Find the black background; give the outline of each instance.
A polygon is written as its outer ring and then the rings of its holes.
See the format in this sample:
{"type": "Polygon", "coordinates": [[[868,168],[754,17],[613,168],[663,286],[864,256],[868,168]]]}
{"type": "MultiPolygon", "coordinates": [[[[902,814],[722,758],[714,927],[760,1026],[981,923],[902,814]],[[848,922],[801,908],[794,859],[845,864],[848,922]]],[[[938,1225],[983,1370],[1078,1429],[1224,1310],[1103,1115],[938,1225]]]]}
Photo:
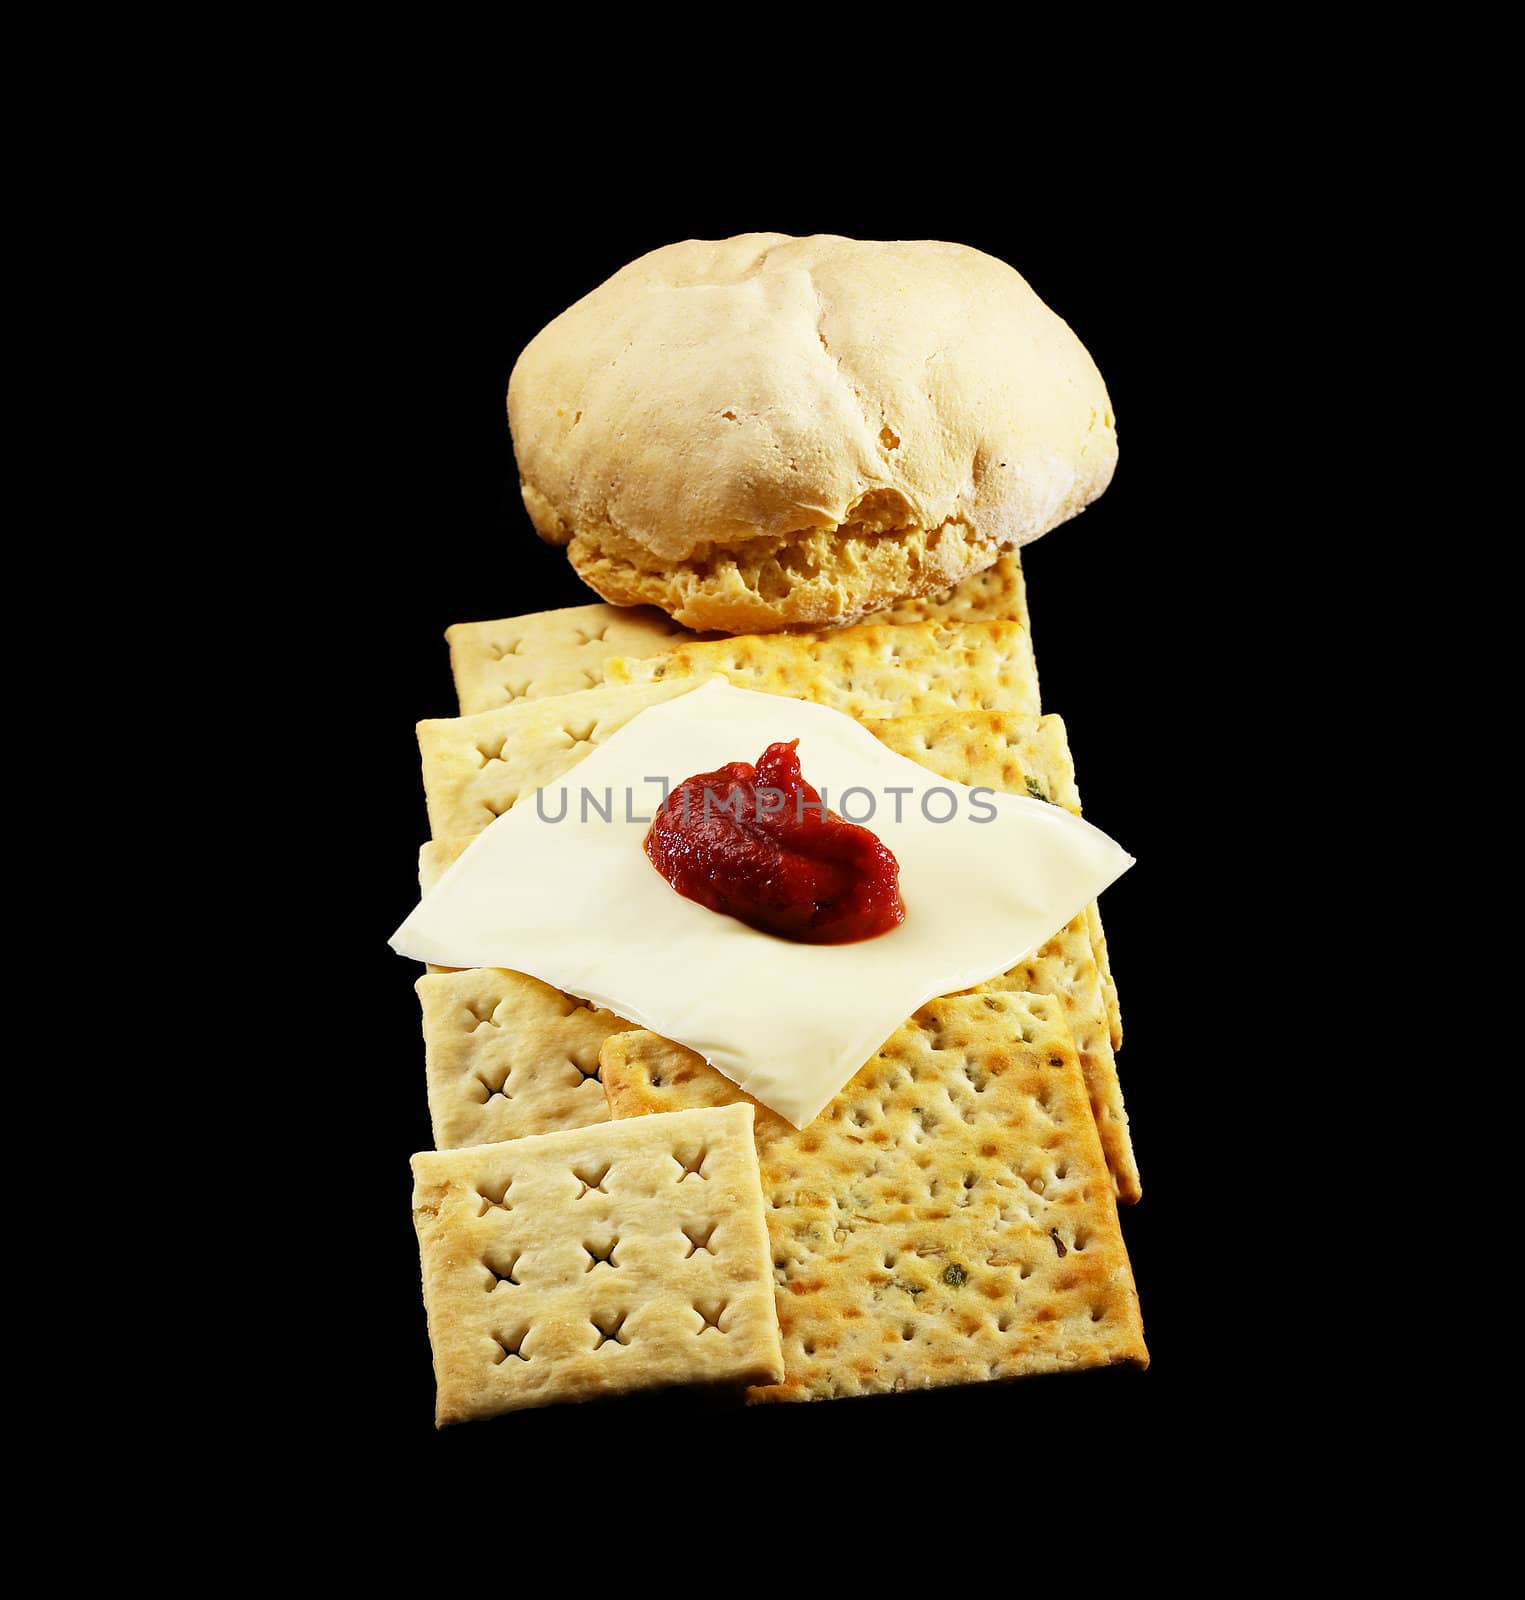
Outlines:
{"type": "Polygon", "coordinates": [[[1233,897],[1215,852],[1238,825],[1231,789],[1242,735],[1244,569],[1228,555],[1212,464],[1232,430],[1233,249],[1202,223],[1200,193],[1160,189],[1147,227],[1119,235],[1105,209],[1031,193],[995,204],[987,187],[924,186],[919,201],[815,199],[786,175],[731,189],[673,161],[630,193],[548,215],[541,197],[506,183],[490,191],[409,177],[364,215],[365,247],[333,279],[333,327],[356,327],[358,343],[327,403],[345,440],[341,484],[324,512],[343,536],[307,553],[299,675],[307,699],[345,708],[342,724],[315,726],[299,759],[364,773],[334,799],[314,920],[344,1013],[337,1033],[307,1032],[324,1128],[352,1152],[340,1198],[345,1239],[365,1242],[336,1277],[319,1228],[306,1255],[325,1318],[299,1337],[316,1414],[353,1471],[463,1481],[512,1461],[636,1462],[736,1450],[764,1471],[817,1463],[823,1474],[890,1448],[947,1460],[1003,1453],[1015,1473],[1061,1461],[1055,1440],[1071,1440],[1071,1470],[1152,1472],[1244,1426],[1259,1388],[1245,1373],[1245,1247],[1224,1243],[1241,1229],[1236,1080],[1245,1073],[1241,962],[1222,918],[1233,897]],[[1009,260],[1088,345],[1107,382],[1118,421],[1121,460],[1112,486],[1092,508],[1023,552],[1044,706],[1065,716],[1087,814],[1139,859],[1102,902],[1127,1033],[1119,1064],[1145,1196],[1122,1214],[1153,1360],[1151,1368],[808,1406],[746,1409],[671,1395],[522,1414],[434,1433],[432,1376],[409,1207],[409,1154],[430,1146],[413,964],[391,954],[385,940],[415,901],[416,846],[428,835],[412,724],[456,710],[442,631],[451,623],[591,601],[559,550],[540,544],[520,503],[502,400],[514,357],[544,323],[635,255],[676,238],[762,230],[955,239],[1009,260]]]}

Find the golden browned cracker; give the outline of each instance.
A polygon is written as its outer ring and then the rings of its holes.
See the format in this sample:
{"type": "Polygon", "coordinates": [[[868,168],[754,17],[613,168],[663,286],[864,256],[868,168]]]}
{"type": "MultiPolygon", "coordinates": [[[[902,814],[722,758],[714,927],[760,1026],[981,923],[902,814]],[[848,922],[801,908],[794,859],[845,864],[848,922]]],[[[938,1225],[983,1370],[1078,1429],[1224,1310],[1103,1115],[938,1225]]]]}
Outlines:
{"type": "Polygon", "coordinates": [[[967,577],[951,588],[919,599],[909,600],[865,618],[868,623],[964,622],[1002,620],[1015,621],[1031,634],[1024,579],[1019,551],[1013,550],[1002,555],[993,566],[967,577]]]}
{"type": "Polygon", "coordinates": [[[815,701],[861,719],[947,711],[1003,710],[1034,714],[1040,710],[1036,670],[1026,631],[1016,622],[869,624],[829,632],[743,636],[685,645],[651,658],[612,658],[604,668],[609,684],[647,684],[719,673],[739,687],[815,701]]]}
{"type": "MultiPolygon", "coordinates": [[[[898,718],[864,723],[890,748],[950,780],[1047,800],[1079,815],[1080,803],[1063,722],[1054,714],[1033,718],[995,712],[970,715],[898,718]]],[[[1015,988],[1051,994],[1060,1000],[1080,1055],[1090,1097],[1119,1198],[1133,1204],[1141,1197],[1141,1184],[1118,1073],[1113,1034],[1093,928],[1094,903],[1008,975],[1015,988]]]]}
{"type": "Polygon", "coordinates": [[[1117,987],[1110,966],[1109,949],[1098,905],[1094,901],[1086,908],[1092,946],[1099,973],[1113,1050],[1120,1050],[1123,1038],[1122,1023],[1117,987]]]}
{"type": "MultiPolygon", "coordinates": [[[[1147,1365],[1140,1313],[1112,1188],[1062,1009],[1052,996],[1001,992],[933,1000],[895,1033],[816,1120],[801,1131],[757,1105],[755,1128],[785,1360],[784,1381],[752,1390],[757,1400],[816,1399],[986,1380],[1120,1362],[1147,1365]]],[[[642,1029],[611,1036],[602,1050],[604,1084],[616,1122],[666,1111],[746,1101],[742,1092],[693,1053],[642,1029]]]]}
{"type": "Polygon", "coordinates": [[[1063,719],[1053,713],[1040,716],[999,710],[865,719],[864,725],[892,750],[952,781],[1047,800],[1079,816],[1080,803],[1063,719]]]}
{"type": "MultiPolygon", "coordinates": [[[[460,711],[467,715],[526,700],[596,688],[604,681],[603,662],[612,654],[635,659],[662,653],[678,645],[712,637],[685,629],[655,607],[622,607],[598,603],[514,617],[452,625],[446,632],[460,711]]],[[[869,623],[955,622],[1007,620],[1029,627],[1025,587],[1018,551],[1005,553],[996,564],[939,593],[903,603],[863,619],[869,623]]]]}
{"type": "Polygon", "coordinates": [[[977,992],[1004,990],[1042,993],[1053,997],[1061,1010],[1078,1050],[1090,1105],[1118,1198],[1128,1205],[1141,1199],[1141,1184],[1113,1050],[1086,918],[1083,912],[1030,956],[1003,975],[979,986],[977,992]]]}

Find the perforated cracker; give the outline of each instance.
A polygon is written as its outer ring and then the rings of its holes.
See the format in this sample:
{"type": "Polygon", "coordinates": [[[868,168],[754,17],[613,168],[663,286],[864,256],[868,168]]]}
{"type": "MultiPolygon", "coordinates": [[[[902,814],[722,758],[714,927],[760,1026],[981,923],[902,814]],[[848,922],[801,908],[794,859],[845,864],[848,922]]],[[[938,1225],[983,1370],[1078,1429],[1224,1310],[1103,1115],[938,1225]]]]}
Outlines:
{"type": "MultiPolygon", "coordinates": [[[[875,725],[891,747],[946,777],[972,785],[983,785],[1049,800],[1080,816],[1082,809],[1063,725],[1057,718],[1032,719],[996,712],[900,719],[875,725]]],[[[1098,971],[1113,1052],[1122,1047],[1122,1019],[1099,910],[1093,903],[1087,910],[1091,944],[1098,971]]]]}
{"type": "Polygon", "coordinates": [[[1141,1199],[1142,1190],[1101,991],[1099,973],[1092,950],[1087,919],[1083,912],[1032,955],[1005,974],[979,986],[977,992],[1004,990],[1041,993],[1057,999],[1078,1050],[1091,1108],[1119,1200],[1130,1205],[1141,1199]]]}
{"type": "Polygon", "coordinates": [[[814,701],[861,719],[950,711],[1004,710],[1035,715],[1040,709],[1036,670],[1027,633],[1017,622],[943,623],[864,625],[823,633],[752,635],[684,645],[649,659],[613,658],[604,665],[608,683],[649,683],[721,673],[739,687],[814,701]]]}
{"type": "MultiPolygon", "coordinates": [[[[895,720],[876,724],[882,738],[894,749],[954,780],[1050,800],[1079,816],[1082,808],[1063,724],[1056,718],[1031,719],[998,712],[895,720]]],[[[1099,912],[1094,904],[1087,910],[1092,947],[1100,978],[1113,1052],[1122,1047],[1122,1028],[1120,1007],[1099,912]]]]}
{"type": "Polygon", "coordinates": [[[864,725],[891,749],[950,780],[1049,801],[1079,816],[1081,809],[1063,718],[1051,713],[1040,716],[998,710],[864,720],[864,725]]]}
{"type": "MultiPolygon", "coordinates": [[[[418,874],[420,897],[426,895],[447,869],[470,842],[469,838],[457,836],[446,840],[428,840],[419,849],[418,874]]],[[[426,973],[433,974],[458,970],[426,962],[426,973]]],[[[426,1050],[427,1046],[427,1026],[426,1022],[426,1050]]]]}
{"type": "Polygon", "coordinates": [[[641,711],[694,688],[690,680],[626,686],[609,686],[512,705],[465,717],[424,720],[417,727],[430,828],[435,838],[474,836],[507,810],[521,794],[530,794],[558,778],[641,711]]]}
{"type": "Polygon", "coordinates": [[[494,967],[428,975],[417,981],[425,1041],[427,1089],[435,1147],[442,1149],[493,1142],[608,1121],[607,1105],[598,1076],[600,1047],[613,1033],[631,1026],[621,1019],[525,975],[494,967]]]}
{"type": "MultiPolygon", "coordinates": [[[[1057,1003],[1049,996],[994,992],[932,1001],[895,1034],[813,1124],[800,1131],[759,1105],[755,1125],[786,1370],[783,1382],[751,1391],[757,1400],[804,1400],[969,1382],[1121,1362],[1147,1365],[1139,1308],[1113,1195],[1074,1049],[1057,1003]]],[[[744,1094],[694,1054],[645,1030],[614,1035],[602,1049],[604,1083],[617,1124],[661,1111],[744,1102],[744,1094]]]]}
{"type": "Polygon", "coordinates": [[[1031,633],[1023,572],[1018,551],[1013,550],[1004,555],[989,569],[972,575],[950,589],[920,599],[907,601],[865,618],[868,623],[959,622],[1003,620],[1015,621],[1031,633]]]}
{"type": "MultiPolygon", "coordinates": [[[[465,715],[521,701],[593,688],[604,682],[603,663],[611,654],[636,659],[659,654],[675,645],[712,636],[691,633],[655,607],[620,607],[598,603],[514,617],[453,625],[446,634],[460,710],[465,715]]],[[[1025,588],[1018,551],[1010,551],[990,568],[941,593],[897,605],[863,620],[878,623],[1013,620],[1029,627],[1025,588]]]]}
{"type": "Polygon", "coordinates": [[[1118,992],[1110,964],[1109,949],[1098,905],[1094,901],[1087,908],[1087,918],[1093,952],[1097,963],[1108,1021],[1111,1041],[1114,1051],[1120,1050],[1123,1038],[1122,1022],[1118,992]]]}
{"type": "Polygon", "coordinates": [[[461,854],[470,842],[470,836],[459,834],[441,840],[430,840],[420,847],[418,873],[421,895],[426,895],[453,861],[461,854]]]}
{"type": "MultiPolygon", "coordinates": [[[[1063,723],[1056,714],[1031,719],[998,712],[972,715],[890,719],[865,723],[888,747],[950,780],[1047,800],[1079,815],[1080,803],[1063,723]]],[[[1059,1000],[1079,1052],[1092,1107],[1119,1198],[1133,1204],[1141,1197],[1141,1185],[1119,1078],[1102,978],[1092,933],[1092,908],[1088,908],[997,984],[1053,995],[1059,1000]]]]}
{"type": "Polygon", "coordinates": [[[560,1401],[670,1385],[773,1383],[783,1377],[750,1106],[733,1104],[413,1157],[413,1205],[437,1384],[436,1423],[442,1425],[560,1401]]]}
{"type": "Polygon", "coordinates": [[[591,689],[604,682],[603,661],[612,654],[638,658],[668,649],[675,639],[697,638],[654,607],[623,608],[599,603],[481,622],[454,624],[446,633],[460,710],[464,716],[516,702],[591,689]]]}

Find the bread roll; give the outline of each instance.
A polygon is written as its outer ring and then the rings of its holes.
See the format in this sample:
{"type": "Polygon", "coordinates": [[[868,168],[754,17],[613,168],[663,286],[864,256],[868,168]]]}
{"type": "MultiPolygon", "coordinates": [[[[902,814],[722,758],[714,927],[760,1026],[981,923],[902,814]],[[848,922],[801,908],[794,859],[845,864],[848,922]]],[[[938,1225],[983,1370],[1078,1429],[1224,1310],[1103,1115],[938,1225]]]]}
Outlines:
{"type": "Polygon", "coordinates": [[[757,234],[665,246],[628,265],[548,325],[522,353],[509,380],[508,411],[524,501],[541,537],[567,546],[574,569],[611,603],[656,605],[692,629],[750,632],[841,623],[950,586],[1076,514],[1108,486],[1118,454],[1113,415],[1100,373],[1079,340],[1006,263],[958,244],[757,234]]]}

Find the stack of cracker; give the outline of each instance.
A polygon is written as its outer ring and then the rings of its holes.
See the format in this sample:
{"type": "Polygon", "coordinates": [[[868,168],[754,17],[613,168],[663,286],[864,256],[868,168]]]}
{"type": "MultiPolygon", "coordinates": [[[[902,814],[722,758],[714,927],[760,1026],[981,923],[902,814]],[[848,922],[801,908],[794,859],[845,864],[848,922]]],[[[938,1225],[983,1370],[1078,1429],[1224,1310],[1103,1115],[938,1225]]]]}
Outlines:
{"type": "MultiPolygon", "coordinates": [[[[692,1382],[742,1384],[754,1401],[855,1395],[1148,1359],[1117,1207],[1141,1196],[1117,1069],[1122,1023],[1100,918],[1094,904],[1017,967],[969,992],[934,1001],[908,1020],[812,1124],[798,1131],[684,1048],[527,976],[502,970],[432,971],[418,981],[435,1152],[415,1156],[415,1206],[442,1423],[623,1389],[692,1382]]],[[[1062,719],[1042,712],[1020,561],[1015,552],[954,589],[832,632],[703,638],[658,613],[599,604],[450,628],[447,638],[462,715],[418,725],[431,836],[419,859],[424,891],[494,818],[564,773],[639,713],[717,673],[743,688],[820,702],[857,719],[889,747],[947,780],[1039,798],[1079,814],[1080,800],[1062,719]]]]}

